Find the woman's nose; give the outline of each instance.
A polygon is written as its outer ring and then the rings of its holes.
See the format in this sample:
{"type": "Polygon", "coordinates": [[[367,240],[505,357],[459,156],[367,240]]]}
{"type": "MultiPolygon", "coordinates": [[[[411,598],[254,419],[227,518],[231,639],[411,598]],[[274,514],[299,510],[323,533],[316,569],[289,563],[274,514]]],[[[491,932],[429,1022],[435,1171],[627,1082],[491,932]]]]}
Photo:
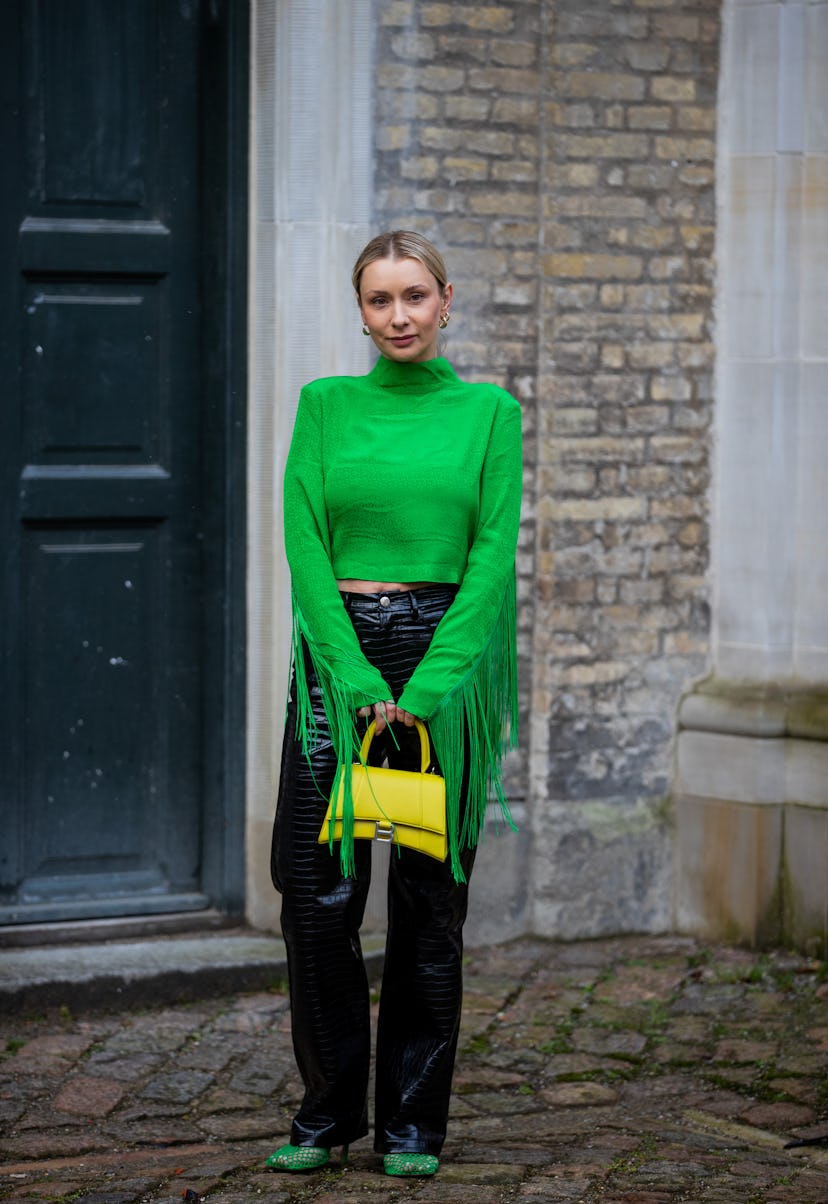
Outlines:
{"type": "Polygon", "coordinates": [[[395,304],[392,317],[393,324],[396,326],[404,326],[407,322],[407,314],[404,303],[400,302],[400,303],[395,304]]]}

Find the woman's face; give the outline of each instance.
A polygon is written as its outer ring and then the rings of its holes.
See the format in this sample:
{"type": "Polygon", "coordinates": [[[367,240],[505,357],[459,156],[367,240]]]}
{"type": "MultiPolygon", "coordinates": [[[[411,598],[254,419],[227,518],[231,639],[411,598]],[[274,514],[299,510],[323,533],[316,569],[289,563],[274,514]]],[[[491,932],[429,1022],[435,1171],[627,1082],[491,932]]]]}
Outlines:
{"type": "Polygon", "coordinates": [[[420,260],[409,258],[397,259],[383,258],[369,263],[362,272],[358,299],[361,315],[377,348],[386,358],[400,362],[422,362],[437,356],[438,324],[442,315],[448,312],[452,295],[451,283],[441,290],[438,281],[420,260]]]}

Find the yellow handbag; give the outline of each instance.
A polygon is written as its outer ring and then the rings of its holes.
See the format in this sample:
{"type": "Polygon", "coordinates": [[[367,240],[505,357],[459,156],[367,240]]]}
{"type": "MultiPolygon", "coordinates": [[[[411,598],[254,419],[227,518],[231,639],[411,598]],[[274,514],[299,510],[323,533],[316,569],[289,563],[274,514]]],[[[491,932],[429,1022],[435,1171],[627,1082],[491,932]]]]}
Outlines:
{"type": "MultiPolygon", "coordinates": [[[[354,838],[390,842],[416,850],[443,862],[447,855],[447,829],[444,778],[428,770],[430,755],[429,739],[424,723],[415,720],[421,747],[421,771],[417,772],[367,765],[368,754],[375,731],[375,722],[369,725],[361,746],[361,762],[351,765],[351,775],[354,818],[354,838]]],[[[334,840],[341,840],[345,782],[344,773],[339,775],[318,840],[320,844],[330,840],[330,826],[333,816],[334,840]]]]}

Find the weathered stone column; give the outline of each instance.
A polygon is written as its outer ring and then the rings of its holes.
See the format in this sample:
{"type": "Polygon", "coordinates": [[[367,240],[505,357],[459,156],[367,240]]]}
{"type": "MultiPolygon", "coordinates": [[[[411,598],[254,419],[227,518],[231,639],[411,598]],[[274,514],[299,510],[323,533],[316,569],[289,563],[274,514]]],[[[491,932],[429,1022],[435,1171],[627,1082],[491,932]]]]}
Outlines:
{"type": "Polygon", "coordinates": [[[754,943],[786,941],[824,948],[828,926],[828,363],[828,3],[758,3],[730,0],[725,5],[718,148],[718,355],[713,523],[713,673],[681,705],[678,749],[676,918],[679,928],[754,943]]]}
{"type": "Polygon", "coordinates": [[[282,543],[281,480],[301,385],[317,376],[368,370],[368,352],[349,280],[353,260],[370,235],[372,178],[371,149],[372,47],[371,0],[255,0],[251,7],[251,156],[250,231],[250,381],[248,427],[248,577],[247,920],[259,928],[277,927],[279,904],[269,879],[269,850],[284,723],[290,637],[290,590],[282,543]]]}

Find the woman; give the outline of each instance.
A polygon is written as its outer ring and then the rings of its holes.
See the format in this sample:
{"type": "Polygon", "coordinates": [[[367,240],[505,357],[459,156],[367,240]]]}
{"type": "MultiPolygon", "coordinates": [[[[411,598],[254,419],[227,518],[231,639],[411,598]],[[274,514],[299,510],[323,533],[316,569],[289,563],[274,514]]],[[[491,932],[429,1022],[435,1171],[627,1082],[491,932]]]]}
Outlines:
{"type": "Polygon", "coordinates": [[[372,239],[357,260],[352,277],[364,330],[381,354],[367,376],[320,379],[302,389],[284,484],[285,544],[293,585],[293,669],[272,852],[273,880],[282,897],[282,926],[288,957],[294,1049],[306,1092],[287,1144],[267,1159],[271,1168],[299,1171],[326,1165],[332,1148],[366,1135],[370,1043],[368,987],[358,937],[370,879],[371,842],[355,840],[346,820],[341,843],[319,843],[318,838],[337,771],[358,759],[361,720],[374,719],[383,747],[371,750],[399,768],[420,767],[414,719],[425,720],[446,787],[450,853],[445,862],[395,847],[389,870],[388,927],[377,1041],[375,1144],[390,1175],[434,1175],[445,1136],[462,992],[462,933],[471,868],[491,789],[510,821],[500,782],[500,756],[516,740],[515,557],[521,494],[520,406],[495,385],[463,383],[438,351],[439,331],[448,324],[453,293],[440,252],[418,234],[397,230],[372,239]]]}

